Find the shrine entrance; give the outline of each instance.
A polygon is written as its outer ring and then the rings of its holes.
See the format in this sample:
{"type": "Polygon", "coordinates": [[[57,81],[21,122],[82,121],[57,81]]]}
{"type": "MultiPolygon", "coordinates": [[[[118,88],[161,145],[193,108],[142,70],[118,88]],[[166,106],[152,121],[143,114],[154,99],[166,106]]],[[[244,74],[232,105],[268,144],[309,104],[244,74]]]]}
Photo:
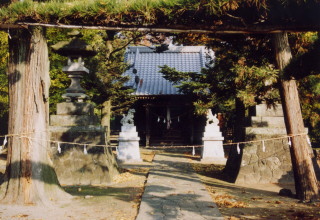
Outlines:
{"type": "MultiPolygon", "coordinates": [[[[150,106],[149,109],[150,145],[180,145],[187,144],[190,140],[184,135],[188,133],[185,128],[189,126],[187,122],[188,118],[188,110],[187,106],[178,106],[168,105],[166,106],[150,106]]],[[[190,131],[191,137],[192,135],[190,131]]]]}
{"type": "Polygon", "coordinates": [[[171,146],[184,145],[201,144],[201,141],[203,130],[205,123],[205,117],[200,117],[193,114],[192,104],[186,97],[181,95],[181,96],[156,97],[137,100],[135,105],[136,113],[135,118],[135,122],[141,141],[140,145],[149,146],[171,146]]]}

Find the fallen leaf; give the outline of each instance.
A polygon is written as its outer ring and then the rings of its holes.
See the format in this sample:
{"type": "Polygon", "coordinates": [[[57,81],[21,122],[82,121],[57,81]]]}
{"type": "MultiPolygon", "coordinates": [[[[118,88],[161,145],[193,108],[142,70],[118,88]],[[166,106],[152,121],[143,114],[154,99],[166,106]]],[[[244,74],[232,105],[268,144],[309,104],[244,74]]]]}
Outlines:
{"type": "Polygon", "coordinates": [[[263,198],[253,197],[250,199],[255,200],[261,200],[263,198]]]}

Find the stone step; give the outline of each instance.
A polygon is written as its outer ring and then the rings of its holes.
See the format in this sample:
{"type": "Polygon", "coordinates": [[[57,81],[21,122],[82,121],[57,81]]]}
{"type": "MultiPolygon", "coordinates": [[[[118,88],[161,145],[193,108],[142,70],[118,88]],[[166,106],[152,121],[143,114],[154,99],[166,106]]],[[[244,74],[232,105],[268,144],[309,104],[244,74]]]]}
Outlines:
{"type": "Polygon", "coordinates": [[[253,116],[272,116],[279,117],[283,116],[283,112],[282,105],[280,104],[275,105],[275,109],[274,107],[267,108],[269,107],[265,104],[260,104],[255,106],[251,108],[250,109],[250,115],[253,116]]]}
{"type": "Polygon", "coordinates": [[[69,131],[65,132],[53,131],[55,132],[50,132],[50,140],[65,142],[75,143],[86,144],[90,144],[105,145],[105,136],[103,132],[93,131],[69,131]]]}
{"type": "Polygon", "coordinates": [[[255,127],[272,127],[281,128],[285,128],[285,126],[284,117],[280,117],[264,116],[261,117],[257,116],[252,116],[250,122],[250,126],[255,127]]]}
{"type": "Polygon", "coordinates": [[[88,125],[86,126],[49,126],[50,133],[51,132],[106,132],[106,128],[100,125],[88,125]]]}
{"type": "Polygon", "coordinates": [[[93,115],[94,109],[93,105],[92,104],[83,102],[84,103],[74,102],[64,102],[62,103],[58,103],[57,106],[57,115],[93,115]]]}
{"type": "Polygon", "coordinates": [[[159,141],[180,141],[184,140],[184,137],[183,139],[180,135],[179,137],[151,137],[152,140],[159,141]]]}
{"type": "Polygon", "coordinates": [[[257,135],[276,135],[283,136],[287,134],[286,129],[287,128],[279,128],[273,127],[275,128],[263,127],[246,127],[245,130],[247,138],[253,139],[255,138],[250,136],[257,135]]]}
{"type": "Polygon", "coordinates": [[[50,140],[66,142],[86,143],[103,145],[105,144],[105,127],[101,126],[102,125],[98,126],[91,125],[87,126],[49,126],[50,136],[50,140]]]}
{"type": "Polygon", "coordinates": [[[80,126],[91,125],[95,125],[99,123],[99,120],[97,116],[93,115],[94,116],[86,115],[51,115],[50,118],[50,125],[53,126],[80,126]]]}
{"type": "Polygon", "coordinates": [[[186,143],[182,140],[150,140],[150,145],[156,146],[171,145],[178,146],[183,145],[186,143]]]}

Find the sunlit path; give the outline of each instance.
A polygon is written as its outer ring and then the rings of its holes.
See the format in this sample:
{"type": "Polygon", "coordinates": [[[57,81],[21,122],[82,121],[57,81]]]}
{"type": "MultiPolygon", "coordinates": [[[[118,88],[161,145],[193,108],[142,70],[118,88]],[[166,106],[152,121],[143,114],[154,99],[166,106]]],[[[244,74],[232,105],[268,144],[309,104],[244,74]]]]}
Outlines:
{"type": "Polygon", "coordinates": [[[216,205],[212,200],[209,194],[198,177],[193,171],[186,158],[185,158],[180,155],[170,154],[157,154],[154,159],[154,165],[149,174],[144,193],[143,195],[137,220],[158,219],[195,219],[199,220],[204,219],[223,219],[223,218],[216,205]]]}

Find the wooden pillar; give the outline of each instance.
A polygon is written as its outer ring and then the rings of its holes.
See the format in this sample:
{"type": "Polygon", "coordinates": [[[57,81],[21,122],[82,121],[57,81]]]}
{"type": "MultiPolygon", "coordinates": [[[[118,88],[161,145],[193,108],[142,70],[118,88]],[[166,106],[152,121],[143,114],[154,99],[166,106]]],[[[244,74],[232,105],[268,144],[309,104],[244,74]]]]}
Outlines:
{"type": "Polygon", "coordinates": [[[188,105],[187,108],[186,108],[188,112],[187,115],[188,113],[188,123],[191,123],[189,124],[190,130],[190,135],[189,133],[190,137],[189,140],[190,144],[193,144],[194,142],[194,122],[193,117],[194,119],[192,112],[191,114],[190,110],[188,105]]]}
{"type": "MultiPolygon", "coordinates": [[[[290,148],[295,179],[296,193],[298,199],[307,201],[315,199],[319,199],[319,187],[310,155],[306,135],[300,135],[306,133],[304,125],[301,111],[298,91],[295,79],[289,76],[288,78],[280,79],[280,93],[284,114],[286,127],[288,136],[294,135],[291,139],[292,144],[290,148]]],[[[276,55],[276,59],[279,70],[284,71],[286,66],[291,61],[292,57],[287,32],[274,34],[274,43],[276,55]]]]}
{"type": "Polygon", "coordinates": [[[8,139],[8,148],[6,170],[2,183],[0,193],[0,203],[27,205],[39,205],[45,207],[51,207],[50,204],[54,201],[63,200],[70,197],[61,188],[51,161],[48,155],[50,149],[47,141],[49,138],[49,101],[48,103],[50,82],[49,69],[49,64],[47,42],[45,36],[45,30],[39,26],[26,29],[20,29],[10,30],[12,37],[9,41],[8,79],[9,103],[9,119],[8,134],[18,134],[8,139]]]}
{"type": "Polygon", "coordinates": [[[146,147],[149,147],[150,145],[150,107],[147,103],[145,107],[146,119],[145,123],[146,121],[146,147]]]}

